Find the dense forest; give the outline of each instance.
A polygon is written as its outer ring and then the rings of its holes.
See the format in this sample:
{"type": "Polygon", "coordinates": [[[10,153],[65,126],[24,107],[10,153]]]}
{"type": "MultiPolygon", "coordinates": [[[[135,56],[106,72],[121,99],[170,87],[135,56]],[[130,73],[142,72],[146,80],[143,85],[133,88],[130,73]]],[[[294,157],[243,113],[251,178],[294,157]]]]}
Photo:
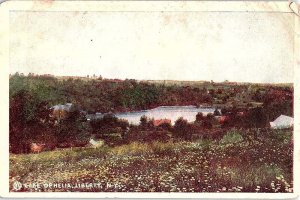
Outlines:
{"type": "Polygon", "coordinates": [[[10,77],[9,92],[10,100],[20,93],[20,90],[30,95],[31,101],[27,103],[37,104],[43,102],[50,106],[72,102],[88,113],[103,112],[101,113],[114,112],[118,112],[153,108],[158,106],[195,105],[197,106],[202,104],[215,105],[229,105],[232,107],[241,105],[245,107],[251,107],[251,102],[259,102],[264,103],[264,106],[270,106],[273,104],[285,102],[285,108],[279,110],[285,110],[284,113],[292,116],[293,87],[289,84],[280,86],[257,84],[242,84],[223,82],[224,83],[204,82],[191,82],[187,85],[180,82],[166,83],[162,81],[154,83],[145,81],[138,81],[130,79],[122,80],[102,79],[58,78],[50,76],[46,76],[30,75],[26,76],[16,73],[10,77]]]}
{"type": "Polygon", "coordinates": [[[211,96],[206,93],[206,88],[177,87],[176,85],[165,86],[164,84],[152,84],[145,82],[138,82],[135,80],[126,80],[122,81],[116,80],[103,80],[91,79],[87,81],[86,80],[67,78],[69,79],[58,79],[53,77],[37,76],[25,76],[15,75],[10,78],[10,97],[12,97],[21,90],[27,91],[38,101],[43,101],[48,102],[49,105],[62,104],[69,102],[75,103],[85,110],[89,113],[100,112],[109,112],[120,111],[137,110],[151,108],[160,105],[192,105],[203,102],[212,102],[211,96]]]}

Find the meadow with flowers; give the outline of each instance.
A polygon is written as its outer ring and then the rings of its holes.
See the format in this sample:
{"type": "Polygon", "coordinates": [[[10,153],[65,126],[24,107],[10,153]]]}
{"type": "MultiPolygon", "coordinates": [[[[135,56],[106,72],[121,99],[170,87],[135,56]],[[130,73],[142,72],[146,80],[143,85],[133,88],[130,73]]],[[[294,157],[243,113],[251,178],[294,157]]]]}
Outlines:
{"type": "Polygon", "coordinates": [[[191,141],[170,140],[165,142],[153,141],[148,143],[136,142],[113,147],[105,146],[99,149],[87,148],[59,149],[38,154],[10,155],[10,189],[14,192],[13,183],[17,180],[24,184],[32,185],[50,183],[70,184],[83,183],[96,183],[98,187],[87,186],[83,188],[58,187],[54,188],[36,187],[23,187],[20,192],[63,191],[102,192],[265,192],[269,193],[278,192],[293,192],[293,176],[292,171],[293,139],[292,130],[250,129],[252,130],[232,129],[228,130],[220,140],[202,139],[191,141]]]}

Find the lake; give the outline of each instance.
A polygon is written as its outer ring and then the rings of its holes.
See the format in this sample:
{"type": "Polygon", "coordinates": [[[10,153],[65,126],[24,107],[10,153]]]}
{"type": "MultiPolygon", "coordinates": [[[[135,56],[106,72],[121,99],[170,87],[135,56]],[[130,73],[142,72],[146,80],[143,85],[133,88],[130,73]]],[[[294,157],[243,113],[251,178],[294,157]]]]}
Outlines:
{"type": "Polygon", "coordinates": [[[205,115],[209,113],[213,113],[215,110],[215,108],[204,108],[193,106],[161,106],[156,108],[147,110],[138,111],[130,112],[116,113],[115,116],[120,119],[125,119],[126,121],[127,119],[130,124],[138,125],[140,122],[140,118],[144,115],[149,118],[152,119],[170,119],[172,124],[174,124],[177,119],[181,117],[185,119],[189,122],[194,122],[196,118],[197,113],[202,112],[204,116],[205,115]]]}

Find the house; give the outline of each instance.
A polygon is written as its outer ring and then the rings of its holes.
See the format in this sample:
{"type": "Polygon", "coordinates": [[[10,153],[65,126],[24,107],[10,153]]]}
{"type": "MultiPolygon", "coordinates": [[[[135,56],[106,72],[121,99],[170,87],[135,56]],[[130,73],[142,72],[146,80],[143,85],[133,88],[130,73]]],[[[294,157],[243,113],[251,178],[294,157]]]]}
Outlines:
{"type": "Polygon", "coordinates": [[[159,120],[154,120],[153,123],[154,126],[159,126],[163,124],[170,124],[171,126],[171,120],[169,119],[157,119],[159,120]]]}
{"type": "Polygon", "coordinates": [[[74,109],[74,105],[71,103],[67,103],[64,105],[59,104],[52,107],[50,108],[53,110],[52,115],[54,118],[61,119],[66,118],[69,112],[72,112],[74,109]]]}
{"type": "Polygon", "coordinates": [[[294,121],[295,120],[291,117],[284,115],[280,115],[279,117],[272,122],[270,122],[270,125],[272,129],[280,129],[289,128],[293,127],[294,121]]]}

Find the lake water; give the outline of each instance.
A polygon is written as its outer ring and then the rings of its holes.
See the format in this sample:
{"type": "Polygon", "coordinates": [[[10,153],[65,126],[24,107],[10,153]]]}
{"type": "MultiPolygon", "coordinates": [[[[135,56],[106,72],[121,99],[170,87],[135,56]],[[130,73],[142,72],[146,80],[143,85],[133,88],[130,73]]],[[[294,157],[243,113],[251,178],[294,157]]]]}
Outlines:
{"type": "Polygon", "coordinates": [[[174,124],[177,119],[181,117],[185,119],[189,122],[194,122],[196,118],[197,113],[202,112],[204,116],[205,115],[209,113],[213,113],[215,110],[215,108],[199,108],[195,106],[161,106],[156,108],[147,110],[131,112],[120,113],[116,113],[115,116],[120,119],[123,119],[128,120],[129,123],[137,125],[140,123],[140,118],[144,115],[149,118],[152,119],[152,118],[156,120],[159,119],[170,119],[172,124],[174,124]]]}

